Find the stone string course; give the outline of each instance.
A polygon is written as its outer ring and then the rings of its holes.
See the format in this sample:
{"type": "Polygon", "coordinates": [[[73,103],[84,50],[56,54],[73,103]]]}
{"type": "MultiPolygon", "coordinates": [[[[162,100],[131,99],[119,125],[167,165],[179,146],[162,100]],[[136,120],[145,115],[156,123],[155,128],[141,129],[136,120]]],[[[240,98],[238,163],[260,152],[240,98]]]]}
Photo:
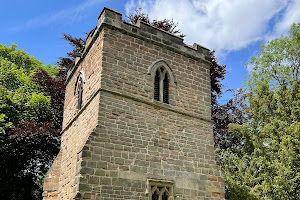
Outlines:
{"type": "Polygon", "coordinates": [[[174,183],[174,199],[201,199],[205,200],[224,199],[224,185],[220,168],[215,160],[212,127],[210,119],[210,78],[208,56],[209,50],[196,44],[192,47],[184,44],[182,38],[168,33],[141,22],[135,25],[122,21],[122,14],[105,7],[99,17],[97,27],[89,34],[86,46],[81,57],[77,58],[75,63],[68,75],[65,103],[61,150],[45,178],[43,195],[45,200],[52,199],[97,199],[101,200],[110,199],[118,200],[125,199],[148,200],[147,189],[147,180],[151,179],[165,181],[174,183]],[[162,59],[171,67],[177,82],[169,85],[170,104],[159,103],[153,100],[153,77],[147,73],[151,64],[162,59]],[[74,93],[76,81],[80,71],[84,72],[86,81],[83,87],[83,106],[81,110],[76,109],[77,97],[74,93]]]}

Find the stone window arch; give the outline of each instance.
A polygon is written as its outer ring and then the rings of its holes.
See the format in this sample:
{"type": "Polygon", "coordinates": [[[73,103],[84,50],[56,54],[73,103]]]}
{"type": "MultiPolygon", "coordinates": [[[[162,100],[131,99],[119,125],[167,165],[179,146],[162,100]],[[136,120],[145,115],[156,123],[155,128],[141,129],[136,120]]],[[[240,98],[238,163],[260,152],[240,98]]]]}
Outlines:
{"type": "Polygon", "coordinates": [[[84,72],[82,71],[80,71],[76,81],[75,86],[74,94],[77,98],[77,108],[79,111],[82,107],[82,102],[83,90],[83,86],[85,83],[85,79],[84,72]]]}
{"type": "Polygon", "coordinates": [[[169,95],[170,97],[169,91],[170,85],[172,85],[176,83],[174,75],[172,70],[169,66],[166,61],[162,60],[158,60],[158,61],[153,62],[148,71],[148,74],[151,75],[154,84],[153,95],[153,99],[160,102],[169,104],[169,95]]]}

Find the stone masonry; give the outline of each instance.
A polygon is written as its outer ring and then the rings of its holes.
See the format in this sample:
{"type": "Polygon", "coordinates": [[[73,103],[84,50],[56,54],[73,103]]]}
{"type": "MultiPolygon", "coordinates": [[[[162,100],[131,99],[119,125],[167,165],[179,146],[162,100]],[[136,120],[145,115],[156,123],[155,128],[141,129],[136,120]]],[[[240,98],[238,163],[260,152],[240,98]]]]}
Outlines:
{"type": "Polygon", "coordinates": [[[101,200],[110,199],[147,200],[151,199],[152,182],[171,187],[168,200],[199,199],[205,200],[224,199],[224,186],[221,171],[215,160],[212,129],[210,95],[210,76],[208,56],[209,50],[195,43],[193,47],[183,44],[183,39],[179,37],[141,22],[135,25],[122,21],[122,15],[114,10],[104,8],[99,17],[97,27],[89,34],[85,48],[68,73],[65,101],[61,149],[59,154],[45,178],[43,200],[58,199],[97,199],[101,200]],[[169,93],[169,104],[164,103],[154,100],[154,66],[165,65],[170,76],[169,93]],[[78,78],[83,78],[82,106],[79,110],[77,106],[79,97],[75,90],[78,78]]]}

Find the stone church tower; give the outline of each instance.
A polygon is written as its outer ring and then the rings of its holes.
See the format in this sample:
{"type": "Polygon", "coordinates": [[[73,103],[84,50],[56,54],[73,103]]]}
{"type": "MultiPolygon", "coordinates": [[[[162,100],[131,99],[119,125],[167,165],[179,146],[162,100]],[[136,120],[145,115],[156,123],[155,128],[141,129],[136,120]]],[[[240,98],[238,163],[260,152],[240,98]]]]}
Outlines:
{"type": "Polygon", "coordinates": [[[56,199],[95,199],[104,200],[108,199],[121,200],[169,200],[224,199],[224,186],[220,168],[216,163],[214,151],[211,116],[210,81],[210,73],[208,57],[209,50],[195,43],[193,47],[184,44],[182,38],[151,26],[142,22],[135,25],[122,21],[122,15],[114,10],[104,8],[100,15],[97,27],[89,34],[85,48],[81,56],[76,59],[75,63],[68,73],[64,111],[64,115],[61,150],[45,178],[43,200],[56,199]]]}

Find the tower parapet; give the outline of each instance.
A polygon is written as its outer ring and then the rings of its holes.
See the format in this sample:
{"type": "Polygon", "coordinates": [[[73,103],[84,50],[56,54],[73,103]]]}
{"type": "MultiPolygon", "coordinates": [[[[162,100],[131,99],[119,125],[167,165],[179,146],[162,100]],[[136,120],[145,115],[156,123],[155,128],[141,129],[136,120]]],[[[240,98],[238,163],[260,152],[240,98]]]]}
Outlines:
{"type": "Polygon", "coordinates": [[[110,8],[104,7],[98,18],[98,24],[89,34],[87,38],[86,45],[82,52],[82,56],[77,57],[74,64],[69,71],[67,81],[73,73],[72,73],[78,64],[84,57],[87,53],[93,43],[98,36],[100,31],[106,26],[115,29],[117,29],[123,33],[140,39],[149,41],[159,46],[163,46],[188,57],[201,60],[204,62],[209,62],[209,49],[200,45],[195,42],[192,46],[185,44],[183,38],[174,34],[168,32],[150,25],[142,21],[138,21],[137,24],[132,24],[122,20],[122,14],[110,8]]]}

